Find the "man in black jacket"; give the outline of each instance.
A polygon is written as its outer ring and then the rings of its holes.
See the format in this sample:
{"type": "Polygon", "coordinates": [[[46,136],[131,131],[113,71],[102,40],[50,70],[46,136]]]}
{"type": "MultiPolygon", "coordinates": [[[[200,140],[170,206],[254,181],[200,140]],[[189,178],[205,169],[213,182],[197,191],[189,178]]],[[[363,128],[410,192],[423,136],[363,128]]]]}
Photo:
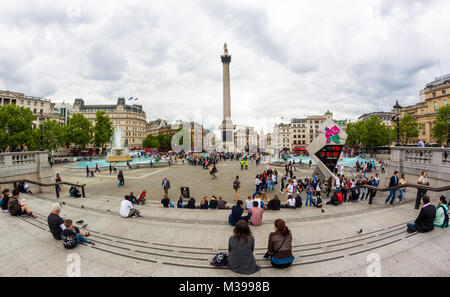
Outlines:
{"type": "Polygon", "coordinates": [[[422,233],[432,231],[434,228],[434,222],[436,215],[436,208],[434,205],[430,204],[430,199],[428,196],[424,196],[422,199],[424,205],[423,206],[417,218],[414,223],[409,223],[407,224],[408,230],[406,231],[411,232],[412,232],[416,231],[422,233]]]}
{"type": "MultiPolygon", "coordinates": [[[[386,206],[390,199],[390,205],[393,205],[394,200],[395,202],[396,194],[396,189],[391,189],[389,194],[385,201],[385,204],[386,206]]],[[[398,184],[399,179],[398,178],[398,171],[395,171],[393,176],[390,178],[389,187],[389,188],[397,186],[398,184]]]]}

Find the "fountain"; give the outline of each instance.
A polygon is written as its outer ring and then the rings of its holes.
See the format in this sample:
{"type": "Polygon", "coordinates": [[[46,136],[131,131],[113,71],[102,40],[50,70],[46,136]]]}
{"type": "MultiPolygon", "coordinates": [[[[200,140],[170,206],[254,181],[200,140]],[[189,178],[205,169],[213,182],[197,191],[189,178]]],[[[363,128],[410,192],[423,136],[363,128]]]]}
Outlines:
{"type": "Polygon", "coordinates": [[[122,146],[122,131],[120,127],[116,127],[114,130],[112,141],[111,150],[107,157],[107,162],[127,162],[131,161],[131,157],[127,148],[123,147],[122,146]]]}

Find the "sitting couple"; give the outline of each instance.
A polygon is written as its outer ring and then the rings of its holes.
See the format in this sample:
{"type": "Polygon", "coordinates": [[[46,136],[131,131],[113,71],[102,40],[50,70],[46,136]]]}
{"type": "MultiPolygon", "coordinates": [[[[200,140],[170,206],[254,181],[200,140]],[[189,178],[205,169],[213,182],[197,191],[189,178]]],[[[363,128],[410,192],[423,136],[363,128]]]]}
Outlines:
{"type": "Polygon", "coordinates": [[[243,204],[244,205],[243,201],[239,200],[238,200],[236,205],[232,207],[231,212],[229,216],[229,224],[233,226],[235,226],[237,222],[241,220],[242,219],[251,224],[255,226],[261,225],[262,223],[262,217],[264,210],[263,208],[259,207],[259,202],[257,201],[253,201],[253,205],[252,209],[244,210],[243,204]],[[247,216],[243,216],[244,212],[246,212],[249,214],[247,216]]]}

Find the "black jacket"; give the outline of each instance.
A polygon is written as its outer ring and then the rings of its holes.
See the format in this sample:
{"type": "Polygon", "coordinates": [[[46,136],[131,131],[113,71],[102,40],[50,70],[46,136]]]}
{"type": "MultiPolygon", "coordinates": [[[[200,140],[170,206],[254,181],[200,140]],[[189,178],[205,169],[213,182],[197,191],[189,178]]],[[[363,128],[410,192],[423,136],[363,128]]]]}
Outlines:
{"type": "Polygon", "coordinates": [[[394,187],[398,185],[399,178],[395,176],[393,176],[390,178],[389,187],[394,187]]]}
{"type": "Polygon", "coordinates": [[[4,195],[2,201],[1,206],[2,210],[8,210],[8,202],[10,198],[8,197],[10,196],[4,195]]]}
{"type": "Polygon", "coordinates": [[[434,228],[434,222],[436,215],[436,208],[435,206],[431,204],[427,206],[422,208],[415,222],[415,229],[419,232],[425,232],[432,231],[434,228]]]}

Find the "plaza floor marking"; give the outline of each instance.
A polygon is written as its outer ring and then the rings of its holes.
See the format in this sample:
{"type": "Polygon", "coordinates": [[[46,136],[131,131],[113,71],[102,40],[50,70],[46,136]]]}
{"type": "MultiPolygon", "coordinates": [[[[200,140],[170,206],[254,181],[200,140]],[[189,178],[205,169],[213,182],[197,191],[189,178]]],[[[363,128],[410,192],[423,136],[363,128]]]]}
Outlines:
{"type": "MultiPolygon", "coordinates": [[[[126,179],[140,179],[156,174],[166,170],[170,168],[171,167],[167,167],[162,169],[161,169],[147,174],[139,177],[127,176],[126,179]]],[[[117,178],[117,176],[113,175],[114,176],[108,175],[95,175],[95,177],[108,178],[117,178]]],[[[86,176],[80,174],[77,176],[86,176]]]]}

